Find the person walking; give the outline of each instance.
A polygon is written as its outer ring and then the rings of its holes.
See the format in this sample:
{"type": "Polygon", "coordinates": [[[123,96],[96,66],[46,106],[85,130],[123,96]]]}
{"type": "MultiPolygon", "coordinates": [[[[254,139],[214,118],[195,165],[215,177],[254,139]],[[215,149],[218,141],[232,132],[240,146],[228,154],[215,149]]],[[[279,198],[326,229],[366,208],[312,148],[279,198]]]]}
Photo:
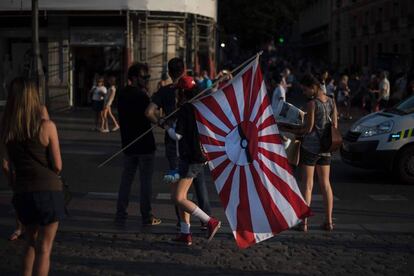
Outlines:
{"type": "MultiPolygon", "coordinates": [[[[307,107],[306,117],[304,127],[297,130],[287,129],[284,131],[289,131],[295,134],[303,136],[300,152],[300,159],[299,163],[301,172],[302,192],[306,202],[310,207],[314,180],[314,173],[316,172],[323,197],[325,206],[325,222],[321,225],[322,229],[329,231],[333,231],[334,227],[332,218],[333,208],[333,194],[330,181],[330,173],[331,153],[321,151],[321,138],[324,132],[331,124],[338,129],[337,112],[334,100],[325,95],[320,83],[312,74],[306,74],[301,81],[301,84],[304,94],[309,100],[307,107]]],[[[308,229],[307,219],[306,218],[300,226],[300,230],[306,232],[308,229]]]]}
{"type": "Polygon", "coordinates": [[[104,100],[107,93],[107,89],[104,85],[104,78],[102,77],[98,77],[96,86],[93,86],[90,92],[92,95],[92,108],[95,112],[95,126],[94,130],[101,131],[99,132],[105,133],[110,132],[108,131],[110,130],[105,128],[105,122],[103,114],[104,104],[104,100]]]}
{"type": "MultiPolygon", "coordinates": [[[[124,151],[124,161],[121,182],[119,187],[115,223],[123,225],[128,217],[127,207],[128,209],[131,186],[138,167],[140,180],[140,209],[143,225],[157,225],[161,223],[160,219],[155,217],[152,213],[151,201],[152,197],[152,180],[154,169],[154,160],[156,147],[154,137],[152,131],[144,136],[138,141],[124,151]]],[[[147,65],[142,63],[137,63],[128,68],[128,76],[129,84],[120,91],[118,101],[118,109],[122,146],[125,147],[138,137],[151,128],[151,123],[145,115],[145,111],[150,102],[148,95],[148,82],[150,78],[147,65]]]]}
{"type": "Polygon", "coordinates": [[[48,275],[50,264],[50,257],[59,222],[64,216],[64,198],[62,190],[63,185],[58,175],[62,169],[62,162],[60,152],[58,135],[56,125],[51,121],[43,118],[44,109],[41,105],[35,84],[23,78],[16,78],[11,82],[9,95],[2,120],[0,132],[0,152],[2,159],[2,166],[13,187],[13,197],[12,201],[17,214],[18,219],[23,225],[25,229],[26,241],[25,250],[23,258],[23,275],[48,275]]]}
{"type": "MultiPolygon", "coordinates": [[[[163,116],[169,116],[176,108],[176,98],[178,81],[185,75],[185,68],[184,61],[180,58],[172,58],[168,63],[168,73],[173,82],[170,84],[159,89],[152,97],[151,102],[148,107],[145,114],[150,121],[161,126],[165,123],[172,126],[176,120],[176,116],[173,116],[166,121],[163,118],[163,116]],[[161,114],[161,109],[162,111],[165,114],[161,114]]],[[[211,214],[211,208],[209,200],[207,188],[205,184],[204,171],[201,171],[193,181],[198,204],[202,210],[208,214],[211,214]]],[[[170,175],[174,175],[178,168],[178,162],[177,145],[176,141],[171,138],[166,131],[164,139],[165,149],[165,155],[168,161],[169,167],[169,172],[166,176],[172,180],[173,177],[168,177],[170,175]]],[[[180,225],[180,217],[176,206],[177,224],[178,228],[180,225]]],[[[206,225],[201,222],[201,229],[206,231],[206,225]]]]}
{"type": "Polygon", "coordinates": [[[105,100],[103,112],[104,128],[105,129],[109,130],[109,123],[108,116],[110,117],[114,125],[114,126],[111,130],[111,131],[115,131],[119,130],[119,125],[112,112],[111,107],[115,98],[116,92],[116,80],[115,76],[111,76],[108,78],[109,86],[108,92],[105,96],[105,100]]]}
{"type": "Polygon", "coordinates": [[[179,172],[180,178],[178,182],[173,183],[172,188],[172,197],[179,210],[181,220],[180,227],[180,233],[174,241],[188,246],[192,244],[192,237],[190,229],[190,214],[195,216],[207,225],[207,237],[209,242],[212,239],[221,225],[221,222],[215,218],[210,216],[201,209],[194,203],[186,198],[194,178],[203,171],[206,160],[200,145],[196,123],[193,106],[188,101],[194,97],[197,93],[196,85],[194,81],[191,77],[185,76],[180,79],[177,86],[179,90],[178,93],[178,105],[179,109],[177,116],[176,128],[166,125],[167,132],[172,139],[179,141],[179,172]]]}

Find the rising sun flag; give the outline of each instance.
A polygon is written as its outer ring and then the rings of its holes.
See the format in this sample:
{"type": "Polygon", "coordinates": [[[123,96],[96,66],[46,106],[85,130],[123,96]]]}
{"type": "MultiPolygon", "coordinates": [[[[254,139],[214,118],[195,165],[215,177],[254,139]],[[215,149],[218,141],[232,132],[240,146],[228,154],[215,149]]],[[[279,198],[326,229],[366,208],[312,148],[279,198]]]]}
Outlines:
{"type": "Polygon", "coordinates": [[[270,104],[257,57],[253,62],[247,66],[228,84],[218,91],[199,100],[194,102],[196,119],[201,143],[206,154],[215,185],[237,244],[239,248],[246,248],[254,244],[270,238],[277,234],[298,224],[301,220],[310,215],[310,210],[302,196],[289,164],[270,104]]]}

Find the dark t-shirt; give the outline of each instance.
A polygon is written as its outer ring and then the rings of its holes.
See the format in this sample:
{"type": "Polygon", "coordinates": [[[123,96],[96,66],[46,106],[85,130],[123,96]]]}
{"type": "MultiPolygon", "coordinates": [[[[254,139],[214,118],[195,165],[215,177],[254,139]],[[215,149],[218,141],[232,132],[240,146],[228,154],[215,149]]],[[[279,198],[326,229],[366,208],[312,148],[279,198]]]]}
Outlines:
{"type": "Polygon", "coordinates": [[[195,117],[194,112],[194,107],[189,103],[185,103],[180,109],[177,114],[177,118],[176,133],[182,135],[182,137],[179,141],[179,149],[180,159],[188,162],[191,164],[200,163],[204,163],[206,160],[201,148],[201,145],[199,139],[199,134],[197,129],[195,117]]]}
{"type": "MultiPolygon", "coordinates": [[[[175,111],[176,107],[176,88],[173,87],[173,83],[168,85],[160,88],[151,98],[152,102],[158,106],[158,108],[162,108],[164,111],[166,116],[167,116],[174,111],[175,111]]],[[[165,142],[175,143],[169,136],[166,132],[165,137],[165,142]]],[[[172,125],[176,118],[176,116],[172,116],[168,121],[167,124],[172,125]]]]}
{"type": "MultiPolygon", "coordinates": [[[[151,128],[151,123],[145,115],[145,111],[150,102],[148,95],[137,87],[127,86],[119,92],[118,99],[118,112],[120,125],[122,145],[124,147],[151,128]]],[[[130,147],[124,151],[126,155],[141,154],[149,154],[154,152],[156,148],[155,145],[155,140],[152,131],[151,131],[130,147]]]]}

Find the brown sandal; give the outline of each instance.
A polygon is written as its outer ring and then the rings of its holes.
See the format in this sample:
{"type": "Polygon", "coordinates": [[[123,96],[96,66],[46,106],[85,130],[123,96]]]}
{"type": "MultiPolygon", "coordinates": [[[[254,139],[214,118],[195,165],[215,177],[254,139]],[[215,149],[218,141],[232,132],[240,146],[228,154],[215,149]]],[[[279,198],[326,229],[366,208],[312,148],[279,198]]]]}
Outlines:
{"type": "Polygon", "coordinates": [[[8,239],[10,240],[8,241],[13,241],[17,240],[23,235],[24,231],[19,229],[16,230],[12,233],[8,239]]]}

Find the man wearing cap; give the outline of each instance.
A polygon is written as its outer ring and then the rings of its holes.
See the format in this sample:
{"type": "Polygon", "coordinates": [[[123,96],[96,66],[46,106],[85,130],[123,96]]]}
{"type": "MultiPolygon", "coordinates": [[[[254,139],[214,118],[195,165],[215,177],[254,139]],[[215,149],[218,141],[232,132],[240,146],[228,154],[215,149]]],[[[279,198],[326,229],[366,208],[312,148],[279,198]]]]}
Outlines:
{"type": "MultiPolygon", "coordinates": [[[[184,61],[179,58],[173,58],[168,63],[168,73],[174,83],[162,87],[153,95],[152,100],[145,112],[150,121],[161,126],[165,124],[169,125],[173,125],[176,120],[175,116],[173,116],[166,121],[161,118],[167,116],[176,110],[177,87],[178,81],[185,75],[185,70],[184,61]],[[164,114],[161,114],[160,110],[161,108],[164,114]]],[[[209,203],[208,194],[205,184],[203,171],[193,181],[197,198],[200,208],[208,214],[211,214],[211,208],[209,203]]],[[[166,131],[164,140],[165,146],[165,152],[169,165],[169,170],[173,171],[178,169],[178,158],[176,142],[172,139],[169,136],[166,131]]],[[[191,85],[195,81],[191,78],[187,80],[186,86],[191,85]]],[[[180,219],[176,208],[177,217],[178,221],[177,225],[179,225],[180,219]]],[[[204,224],[201,229],[205,229],[204,224]]]]}

